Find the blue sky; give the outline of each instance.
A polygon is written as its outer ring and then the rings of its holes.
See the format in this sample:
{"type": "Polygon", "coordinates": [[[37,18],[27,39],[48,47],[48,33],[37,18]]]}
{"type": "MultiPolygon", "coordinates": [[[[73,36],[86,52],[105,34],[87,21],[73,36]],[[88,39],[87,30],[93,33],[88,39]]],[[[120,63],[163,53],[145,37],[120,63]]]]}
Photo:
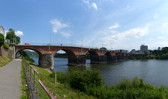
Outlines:
{"type": "Polygon", "coordinates": [[[0,24],[4,27],[6,31],[10,28],[16,29],[16,34],[20,36],[22,43],[42,44],[46,44],[50,43],[55,44],[60,44],[84,46],[93,47],[98,47],[98,48],[103,46],[109,49],[128,49],[126,50],[137,49],[138,51],[140,44],[145,44],[149,46],[149,49],[155,49],[161,47],[168,46],[168,0],[0,0],[0,7],[1,11],[0,18],[0,24]]]}

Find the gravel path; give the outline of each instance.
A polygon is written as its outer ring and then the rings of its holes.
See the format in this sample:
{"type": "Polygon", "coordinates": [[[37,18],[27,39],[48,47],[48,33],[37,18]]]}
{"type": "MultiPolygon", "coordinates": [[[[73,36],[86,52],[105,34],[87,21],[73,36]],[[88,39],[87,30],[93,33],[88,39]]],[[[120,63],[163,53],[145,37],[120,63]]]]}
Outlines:
{"type": "Polygon", "coordinates": [[[20,89],[21,84],[20,77],[21,64],[21,60],[19,59],[14,59],[12,62],[5,66],[1,68],[0,69],[0,99],[20,99],[21,91],[21,87],[20,89]]]}

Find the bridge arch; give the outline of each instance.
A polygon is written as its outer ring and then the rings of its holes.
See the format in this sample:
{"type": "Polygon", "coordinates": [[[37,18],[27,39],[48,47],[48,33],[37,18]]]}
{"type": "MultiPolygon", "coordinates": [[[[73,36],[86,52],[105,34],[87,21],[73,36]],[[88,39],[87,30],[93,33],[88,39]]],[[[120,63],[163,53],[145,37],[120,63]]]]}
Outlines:
{"type": "Polygon", "coordinates": [[[37,53],[38,55],[38,65],[41,63],[39,63],[42,56],[42,53],[39,51],[35,49],[29,48],[24,48],[20,49],[16,49],[15,56],[16,59],[17,54],[22,51],[27,50],[31,50],[37,53]]]}
{"type": "Polygon", "coordinates": [[[67,53],[68,57],[68,64],[66,65],[73,66],[85,66],[86,62],[86,59],[84,55],[78,55],[78,53],[76,53],[72,50],[67,48],[63,48],[58,50],[54,53],[54,55],[59,51],[61,50],[67,53]]]}
{"type": "Polygon", "coordinates": [[[92,64],[96,64],[94,63],[98,64],[99,62],[99,57],[98,53],[94,50],[88,50],[90,51],[86,52],[90,54],[90,63],[92,64]]]}
{"type": "Polygon", "coordinates": [[[19,51],[28,50],[32,50],[38,53],[39,55],[39,56],[43,54],[39,51],[39,50],[31,48],[22,48],[20,49],[16,49],[15,56],[19,51]]]}
{"type": "Polygon", "coordinates": [[[68,54],[68,58],[76,58],[77,57],[73,51],[69,49],[61,49],[57,50],[54,54],[54,55],[59,51],[61,50],[67,53],[68,54]]]}

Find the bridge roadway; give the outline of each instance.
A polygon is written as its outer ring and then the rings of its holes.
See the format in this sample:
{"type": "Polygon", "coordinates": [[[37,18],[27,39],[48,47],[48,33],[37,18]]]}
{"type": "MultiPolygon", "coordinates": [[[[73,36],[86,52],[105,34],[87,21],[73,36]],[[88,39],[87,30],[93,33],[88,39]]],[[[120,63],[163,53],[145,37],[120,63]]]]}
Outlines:
{"type": "Polygon", "coordinates": [[[127,59],[127,58],[129,55],[128,53],[124,53],[120,51],[121,52],[115,52],[111,50],[104,50],[92,48],[77,47],[69,46],[63,46],[45,45],[16,45],[15,48],[15,54],[14,52],[15,56],[19,51],[27,49],[33,50],[39,54],[39,65],[46,68],[50,68],[53,69],[54,61],[54,54],[55,54],[60,50],[61,50],[65,51],[68,55],[68,65],[71,66],[85,66],[86,64],[86,58],[85,56],[88,52],[90,55],[91,64],[95,64],[106,63],[112,61],[127,59]]]}

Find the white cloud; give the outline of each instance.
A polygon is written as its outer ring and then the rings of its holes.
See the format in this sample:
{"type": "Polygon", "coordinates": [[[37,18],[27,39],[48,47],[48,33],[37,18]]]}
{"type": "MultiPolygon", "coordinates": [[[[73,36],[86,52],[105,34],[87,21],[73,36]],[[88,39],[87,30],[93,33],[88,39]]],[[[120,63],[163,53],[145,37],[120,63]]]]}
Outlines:
{"type": "MultiPolygon", "coordinates": [[[[23,34],[23,32],[19,30],[14,32],[16,33],[15,34],[18,36],[22,36],[23,34]]],[[[7,34],[7,32],[9,32],[7,29],[4,34],[5,37],[7,34]]]]}
{"type": "Polygon", "coordinates": [[[116,31],[116,34],[110,34],[102,38],[102,39],[104,42],[108,42],[113,41],[114,42],[118,42],[122,41],[126,39],[131,39],[143,37],[144,35],[148,34],[148,28],[149,26],[148,25],[144,27],[140,27],[134,28],[121,32],[116,31]]]}
{"type": "Polygon", "coordinates": [[[23,32],[18,30],[19,31],[15,31],[15,34],[18,36],[22,36],[23,34],[23,32]]]}
{"type": "Polygon", "coordinates": [[[69,38],[71,36],[70,31],[66,32],[68,31],[64,29],[66,29],[71,26],[69,26],[69,25],[60,21],[56,19],[53,19],[49,22],[53,25],[52,30],[55,34],[56,33],[60,34],[62,37],[69,38]]]}
{"type": "Polygon", "coordinates": [[[90,3],[89,0],[83,0],[83,3],[87,4],[89,8],[95,8],[93,9],[98,10],[97,4],[94,2],[90,3]]]}
{"type": "Polygon", "coordinates": [[[61,32],[61,35],[66,38],[68,38],[72,35],[70,33],[66,32],[61,32]]]}
{"type": "Polygon", "coordinates": [[[62,29],[70,26],[66,24],[61,22],[62,21],[56,20],[58,19],[54,19],[49,22],[53,25],[53,27],[52,31],[55,33],[56,33],[62,29]]]}
{"type": "Polygon", "coordinates": [[[109,29],[115,29],[120,27],[119,24],[114,24],[116,25],[109,26],[109,29]]]}
{"type": "Polygon", "coordinates": [[[95,10],[98,10],[98,8],[96,4],[96,3],[93,2],[91,5],[95,10]]]}

